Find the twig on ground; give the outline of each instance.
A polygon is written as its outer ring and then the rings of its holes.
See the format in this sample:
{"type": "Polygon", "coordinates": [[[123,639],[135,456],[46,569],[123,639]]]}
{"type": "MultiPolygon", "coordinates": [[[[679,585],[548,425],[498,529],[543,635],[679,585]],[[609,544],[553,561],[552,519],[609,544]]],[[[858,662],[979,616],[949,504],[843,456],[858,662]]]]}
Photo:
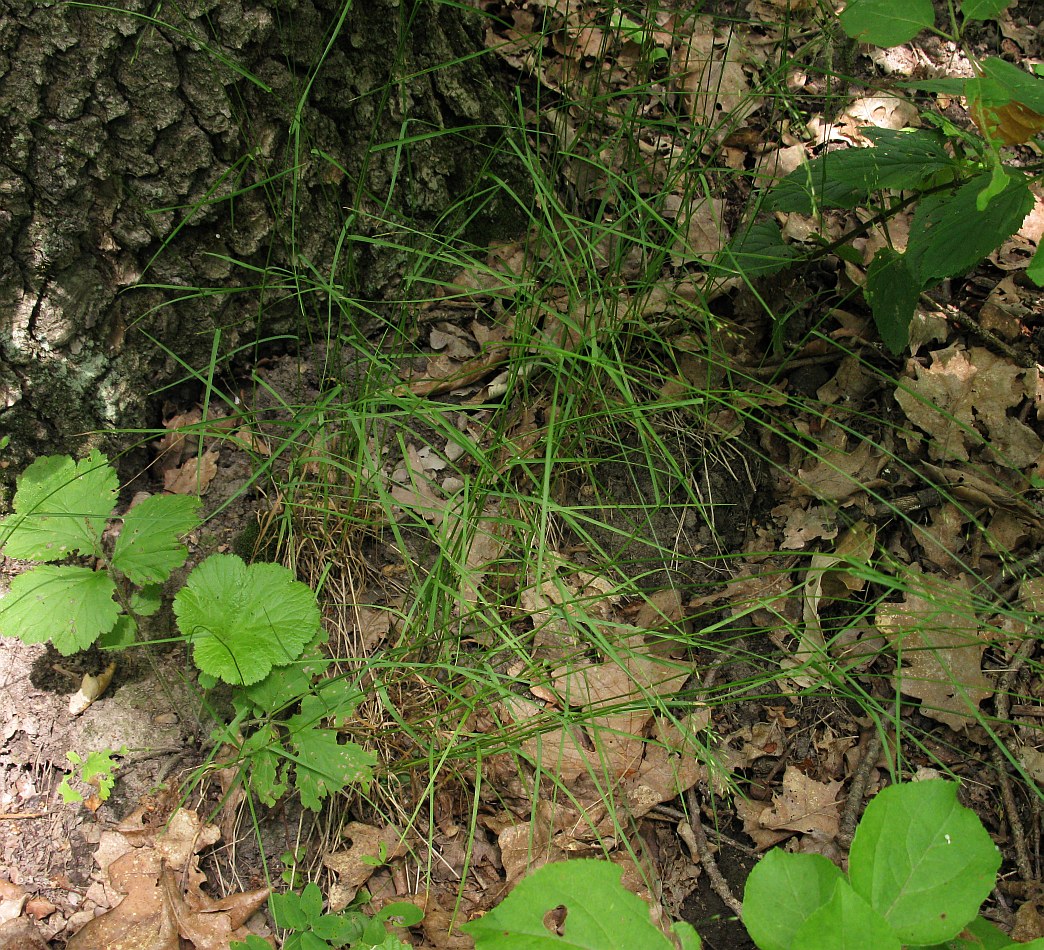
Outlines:
{"type": "Polygon", "coordinates": [[[1034,367],[1035,363],[1030,355],[1020,352],[989,330],[981,326],[973,319],[955,306],[947,307],[941,305],[923,293],[920,298],[922,303],[927,302],[939,313],[951,320],[972,337],[1019,366],[1029,368],[1034,367]]]}
{"type": "Polygon", "coordinates": [[[1025,638],[1013,653],[1009,664],[1000,679],[995,694],[996,710],[999,726],[995,742],[991,750],[991,756],[999,780],[1002,799],[1007,815],[1015,852],[1016,866],[1023,881],[1028,883],[1034,880],[1025,831],[1019,815],[1008,770],[1010,751],[1001,748],[1002,739],[999,733],[1008,723],[1010,715],[1010,699],[1015,680],[1025,663],[1029,653],[1036,644],[1036,638],[1025,638]]]}
{"type": "Polygon", "coordinates": [[[869,739],[865,755],[853,775],[845,808],[839,827],[837,838],[838,844],[846,850],[850,848],[861,813],[861,806],[870,776],[880,756],[883,746],[883,740],[879,731],[875,730],[869,739]]]}
{"type": "MultiPolygon", "coordinates": [[[[759,852],[755,849],[725,834],[714,828],[703,825],[704,833],[719,845],[723,843],[740,852],[750,856],[758,856],[759,852]]],[[[651,819],[661,819],[667,821],[688,823],[689,819],[683,811],[662,804],[653,807],[646,815],[651,819]]]]}
{"type": "Polygon", "coordinates": [[[706,872],[711,887],[723,902],[742,920],[742,903],[734,897],[728,884],[717,865],[711,850],[709,841],[700,819],[701,808],[695,792],[690,788],[686,798],[690,811],[689,819],[679,823],[679,834],[693,853],[694,859],[698,860],[706,872]]]}

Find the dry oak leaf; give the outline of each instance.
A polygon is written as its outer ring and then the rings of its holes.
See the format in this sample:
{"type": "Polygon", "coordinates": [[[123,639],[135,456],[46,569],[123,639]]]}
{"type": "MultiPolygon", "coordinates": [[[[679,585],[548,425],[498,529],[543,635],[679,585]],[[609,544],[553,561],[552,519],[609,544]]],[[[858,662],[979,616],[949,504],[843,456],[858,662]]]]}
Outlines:
{"type": "Polygon", "coordinates": [[[836,836],[840,824],[839,797],[842,782],[819,782],[807,776],[794,766],[788,766],[784,774],[782,793],[773,796],[773,806],[763,811],[759,819],[760,827],[771,830],[783,830],[807,833],[817,832],[829,838],[836,836]]]}
{"type": "Polygon", "coordinates": [[[902,662],[895,674],[900,692],[921,700],[921,712],[957,731],[970,724],[982,700],[992,695],[993,691],[981,668],[981,660],[986,648],[967,587],[932,576],[921,575],[915,567],[911,567],[912,576],[903,603],[882,605],[877,611],[875,624],[899,653],[902,662]]]}
{"type": "Polygon", "coordinates": [[[330,891],[330,913],[338,913],[349,904],[360,887],[370,880],[379,867],[375,860],[383,850],[386,860],[393,860],[404,855],[407,849],[401,833],[398,829],[391,825],[381,828],[359,822],[349,822],[341,834],[352,843],[349,848],[327,852],[322,859],[323,865],[334,872],[338,878],[336,888],[330,891]]]}
{"type": "Polygon", "coordinates": [[[185,461],[177,468],[168,470],[163,473],[164,489],[175,494],[205,494],[218,470],[219,451],[209,449],[199,458],[194,457],[185,461]]]}
{"type": "Polygon", "coordinates": [[[966,352],[955,344],[932,354],[932,366],[925,368],[911,361],[914,378],[906,381],[896,390],[896,399],[911,422],[931,436],[930,453],[934,459],[969,460],[969,445],[986,444],[1002,460],[1020,471],[1040,459],[1044,443],[1032,429],[1008,413],[1027,400],[1035,399],[1038,382],[1038,370],[1016,366],[981,347],[974,347],[966,352]],[[973,427],[977,424],[986,430],[988,441],[973,427]]]}
{"type": "Polygon", "coordinates": [[[866,441],[860,441],[854,449],[847,448],[847,444],[821,451],[812,467],[798,470],[798,484],[794,493],[800,496],[809,495],[825,501],[844,502],[856,494],[865,490],[867,484],[878,476],[887,461],[886,454],[866,441]]]}

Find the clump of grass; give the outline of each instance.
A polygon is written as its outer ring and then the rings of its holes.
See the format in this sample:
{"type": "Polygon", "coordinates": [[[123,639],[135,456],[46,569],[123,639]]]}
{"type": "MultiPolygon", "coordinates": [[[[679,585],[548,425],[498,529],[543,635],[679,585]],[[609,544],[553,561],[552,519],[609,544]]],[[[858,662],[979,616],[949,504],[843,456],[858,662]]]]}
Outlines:
{"type": "MultiPolygon", "coordinates": [[[[307,400],[269,390],[270,411],[250,420],[271,440],[272,452],[258,456],[250,483],[270,498],[261,535],[325,595],[336,670],[364,672],[369,695],[353,734],[381,751],[382,774],[367,807],[400,826],[432,832],[435,792],[445,786],[475,789],[467,820],[474,831],[481,800],[506,800],[523,788],[536,798],[584,805],[534,749],[574,731],[597,749],[606,718],[642,707],[681,734],[681,754],[707,764],[711,776],[721,737],[690,728],[692,710],[744,703],[804,702],[823,695],[886,736],[891,768],[900,773],[918,759],[951,768],[930,723],[911,725],[885,646],[848,667],[832,660],[831,647],[872,625],[876,608],[922,589],[901,546],[923,527],[922,509],[906,510],[894,500],[927,486],[994,544],[983,514],[942,478],[927,483],[905,448],[910,429],[886,410],[899,381],[894,365],[845,347],[826,333],[825,318],[795,331],[758,281],[731,268],[728,256],[695,251],[677,207],[697,208],[707,196],[750,190],[757,180],[726,165],[722,140],[744,120],[747,102],[709,128],[642,107],[660,96],[663,78],[618,88],[598,74],[534,106],[519,101],[516,134],[504,139],[505,154],[524,169],[536,200],[527,202],[503,179],[497,200],[512,202],[525,225],[510,261],[463,238],[474,195],[446,210],[445,220],[464,223],[437,236],[378,215],[358,230],[360,211],[347,212],[336,260],[363,245],[391,250],[403,264],[396,292],[380,302],[355,296],[336,265],[324,273],[302,259],[296,271],[266,270],[255,279],[295,301],[304,319],[302,360],[320,356],[328,388],[307,400]],[[728,508],[804,479],[819,465],[837,475],[831,497],[812,484],[806,489],[840,530],[858,518],[845,507],[859,489],[880,532],[871,557],[847,565],[864,583],[832,607],[824,650],[782,669],[779,656],[802,641],[801,591],[812,556],[758,546],[759,536],[722,538],[728,508]],[[683,578],[687,617],[659,632],[673,663],[700,671],[666,699],[643,684],[596,707],[548,702],[528,716],[509,714],[537,688],[548,691],[555,665],[604,663],[630,670],[632,631],[606,607],[655,602],[649,590],[683,578]],[[479,390],[476,401],[410,386],[427,349],[425,314],[452,306],[500,334],[499,391],[479,390]],[[884,412],[779,388],[792,368],[785,356],[814,342],[822,367],[852,362],[877,389],[884,412]],[[771,327],[767,354],[744,347],[740,322],[725,317],[715,295],[742,283],[758,300],[771,327]],[[866,449],[883,462],[871,477],[846,469],[843,456],[866,449]],[[408,461],[418,446],[429,446],[438,468],[419,470],[408,461]],[[712,472],[729,471],[738,493],[724,497],[712,472]],[[387,616],[383,634],[367,637],[375,610],[387,616]]],[[[998,664],[1010,629],[1033,622],[959,551],[950,552],[959,571],[973,578],[971,608],[998,664]]],[[[628,839],[618,809],[621,780],[604,759],[585,776],[603,795],[605,810],[585,831],[594,840],[628,839]]],[[[785,56],[757,92],[784,114],[800,111],[787,89],[785,56]]],[[[202,384],[207,405],[235,404],[220,387],[216,358],[185,373],[202,384]]],[[[968,704],[969,723],[994,741],[1013,721],[968,704]]],[[[772,501],[754,512],[770,523],[772,501]]],[[[217,293],[217,288],[190,288],[181,295],[217,293]]],[[[259,370],[252,377],[258,392],[268,386],[259,370]]]]}

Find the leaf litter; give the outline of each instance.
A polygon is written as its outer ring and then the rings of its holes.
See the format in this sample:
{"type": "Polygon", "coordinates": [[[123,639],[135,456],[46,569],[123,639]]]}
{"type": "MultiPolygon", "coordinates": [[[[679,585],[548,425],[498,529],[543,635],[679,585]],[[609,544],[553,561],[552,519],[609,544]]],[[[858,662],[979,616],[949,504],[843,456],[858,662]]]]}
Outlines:
{"type": "MultiPolygon", "coordinates": [[[[625,288],[614,311],[558,288],[525,357],[519,358],[512,298],[529,261],[524,243],[491,248],[484,267],[456,275],[422,318],[424,359],[401,374],[396,393],[455,404],[455,437],[403,429],[398,440],[366,434],[371,482],[385,492],[413,565],[402,566],[386,541],[367,539],[360,583],[334,571],[329,588],[344,591],[330,617],[362,662],[395,643],[410,615],[407,573],[426,561],[419,525],[427,525],[458,563],[457,619],[480,649],[492,644],[484,625],[498,622],[529,638],[504,667],[514,688],[469,718],[470,736],[516,728],[518,752],[493,754],[432,792],[428,827],[351,821],[321,847],[332,909],[344,907],[365,887],[378,905],[391,897],[416,901],[427,913],[417,940],[436,947],[465,946],[450,924],[485,911],[510,886],[546,861],[612,852],[635,891],[679,914],[702,869],[677,863],[676,802],[698,787],[713,797],[716,831],[746,837],[759,852],[779,843],[837,859],[848,788],[876,725],[828,690],[821,704],[806,698],[744,699],[745,681],[775,664],[781,680],[806,688],[841,668],[939,744],[960,743],[972,765],[988,740],[977,720],[1003,689],[1012,693],[1013,752],[1031,778],[1044,774],[1038,735],[1040,687],[1016,658],[1044,598],[1019,571],[1043,540],[1036,494],[1044,472],[1042,371],[961,332],[949,313],[923,310],[915,316],[910,358],[898,379],[883,383],[861,343],[874,335],[866,316],[835,307],[825,331],[855,351],[843,355],[795,335],[791,357],[765,384],[747,378],[744,411],[763,423],[750,437],[775,472],[745,546],[683,596],[675,587],[636,597],[595,565],[577,571],[573,552],[549,544],[543,568],[518,571],[518,506],[468,507],[463,489],[471,453],[489,453],[502,472],[511,458],[537,458],[547,420],[540,399],[519,400],[540,345],[580,351],[591,327],[635,315],[670,328],[685,300],[730,298],[735,316],[724,345],[735,370],[763,366],[765,307],[744,311],[744,288],[700,270],[718,256],[735,220],[726,194],[667,173],[683,146],[642,130],[635,150],[606,145],[593,163],[583,161],[582,116],[568,98],[592,87],[610,96],[609,129],[633,100],[654,116],[678,103],[689,123],[711,127],[705,150],[718,149],[728,167],[758,166],[765,183],[783,178],[818,148],[867,146],[866,126],[894,129],[918,124],[916,109],[903,97],[871,95],[775,136],[765,123],[764,48],[779,39],[765,22],[726,31],[709,19],[665,11],[632,29],[609,29],[596,3],[504,3],[488,41],[507,65],[565,95],[554,129],[571,152],[562,174],[581,202],[612,202],[608,183],[591,165],[636,173],[642,193],[667,192],[663,216],[672,224],[671,271],[641,294],[625,288]],[[634,81],[651,49],[669,60],[662,80],[634,81]],[[498,443],[490,435],[496,399],[511,417],[498,443]],[[505,611],[494,587],[517,591],[514,610],[505,611]],[[471,819],[467,787],[486,789],[471,819]],[[538,55],[533,38],[549,36],[549,48],[538,55]],[[691,648],[696,631],[708,646],[691,648]]],[[[176,944],[222,947],[257,905],[254,891],[222,903],[206,895],[197,851],[217,844],[215,828],[181,812],[169,833],[103,832],[98,882],[104,926],[127,927],[144,915],[176,944]]],[[[249,413],[204,421],[199,407],[169,414],[170,433],[157,443],[156,475],[165,491],[194,494],[231,480],[232,459],[244,451],[265,458],[279,437],[249,413]]],[[[990,288],[981,319],[995,336],[1015,343],[1042,321],[1038,308],[1006,277],[990,288]]],[[[903,247],[909,215],[868,231],[858,260],[828,276],[834,293],[863,283],[866,265],[880,246],[903,247]]],[[[789,240],[836,239],[859,213],[828,212],[822,220],[788,211],[775,217],[789,240]]],[[[717,373],[682,331],[664,335],[677,350],[678,390],[717,373]]],[[[1023,268],[1040,237],[1038,196],[1035,217],[993,258],[999,270],[1023,268]]],[[[309,475],[336,487],[328,462],[341,448],[329,432],[310,443],[309,475]]],[[[244,797],[230,786],[219,824],[230,840],[244,797]]],[[[757,291],[769,302],[814,289],[769,281],[757,291]]],[[[888,752],[871,764],[867,795],[887,780],[888,752]]],[[[770,24],[782,3],[749,4],[770,24]]],[[[607,271],[614,249],[606,242],[598,250],[607,271]]],[[[811,72],[789,81],[814,86],[811,72]]],[[[812,16],[789,2],[791,16],[812,16]]]]}

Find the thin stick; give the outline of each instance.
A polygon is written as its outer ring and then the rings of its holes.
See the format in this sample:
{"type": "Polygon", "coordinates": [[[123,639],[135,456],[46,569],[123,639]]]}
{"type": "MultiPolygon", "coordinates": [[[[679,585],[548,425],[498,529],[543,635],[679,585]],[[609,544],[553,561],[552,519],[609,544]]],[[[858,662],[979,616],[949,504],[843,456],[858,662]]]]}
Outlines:
{"type": "Polygon", "coordinates": [[[865,755],[853,775],[845,808],[839,827],[837,838],[838,844],[847,850],[851,845],[860,815],[862,803],[870,776],[880,756],[883,746],[883,741],[879,731],[875,730],[869,739],[865,755]]]}
{"type": "Polygon", "coordinates": [[[686,842],[694,853],[694,857],[700,862],[707,874],[711,887],[723,902],[742,920],[742,903],[734,897],[712,854],[710,845],[700,819],[701,809],[694,790],[690,789],[687,793],[687,801],[690,811],[689,822],[680,825],[679,834],[683,829],[688,833],[682,834],[683,840],[691,835],[693,841],[686,842]]]}

